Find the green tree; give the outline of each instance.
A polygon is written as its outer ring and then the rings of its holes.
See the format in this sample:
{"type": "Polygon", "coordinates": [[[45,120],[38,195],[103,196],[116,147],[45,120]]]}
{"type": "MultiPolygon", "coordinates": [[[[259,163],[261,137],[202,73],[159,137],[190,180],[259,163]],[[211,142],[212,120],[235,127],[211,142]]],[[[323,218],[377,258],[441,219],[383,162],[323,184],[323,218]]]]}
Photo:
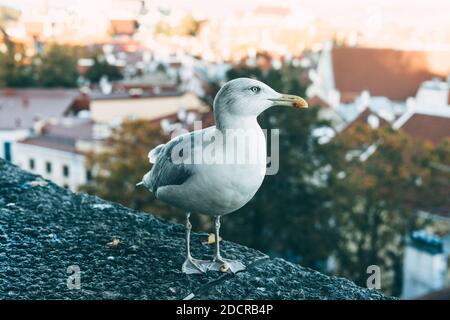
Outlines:
{"type": "Polygon", "coordinates": [[[172,34],[172,29],[170,25],[166,22],[163,20],[161,20],[157,22],[155,26],[155,32],[156,34],[160,34],[168,36],[171,36],[172,34]]]}
{"type": "Polygon", "coordinates": [[[168,36],[178,35],[181,36],[196,36],[200,28],[201,22],[197,20],[190,14],[186,14],[176,25],[172,25],[164,20],[159,20],[155,27],[155,34],[162,34],[168,36]]]}
{"type": "MultiPolygon", "coordinates": [[[[224,217],[223,234],[226,238],[322,271],[327,271],[327,262],[333,256],[335,263],[334,272],[353,280],[362,286],[366,285],[367,267],[374,264],[380,266],[382,273],[382,290],[388,293],[398,294],[401,286],[403,248],[407,233],[423,225],[414,212],[417,208],[434,209],[449,207],[448,188],[450,177],[450,139],[436,147],[428,143],[413,141],[401,132],[385,127],[374,129],[366,125],[351,127],[327,143],[321,142],[317,129],[329,128],[330,124],[318,118],[318,108],[311,107],[307,110],[294,110],[287,108],[273,108],[263,113],[258,120],[262,128],[279,129],[279,172],[275,175],[267,176],[253,199],[236,213],[224,217]],[[361,158],[361,152],[370,150],[375,151],[365,158],[361,158]]],[[[183,213],[158,201],[145,189],[135,189],[135,184],[149,168],[147,152],[158,144],[166,142],[170,138],[162,134],[158,125],[139,121],[126,123],[114,133],[106,152],[90,156],[92,166],[98,173],[93,184],[85,188],[90,192],[125,205],[179,221],[184,218],[183,213]]],[[[231,69],[227,75],[228,79],[239,77],[252,77],[261,80],[280,92],[304,95],[304,88],[299,80],[303,70],[285,63],[281,68],[263,71],[257,68],[240,67],[231,69]]],[[[211,103],[219,86],[213,85],[204,100],[211,103]]],[[[195,226],[203,228],[208,226],[200,216],[194,214],[195,226]]]]}
{"type": "Polygon", "coordinates": [[[20,16],[20,11],[13,8],[1,5],[0,6],[0,23],[2,23],[6,21],[12,21],[10,20],[17,21],[20,16]]]}
{"type": "Polygon", "coordinates": [[[150,166],[147,155],[149,151],[158,145],[166,142],[170,138],[161,132],[160,124],[150,123],[144,120],[124,122],[120,128],[114,130],[111,137],[108,141],[107,146],[103,152],[88,155],[88,166],[94,174],[93,182],[82,187],[82,191],[97,195],[103,198],[120,203],[134,209],[157,214],[167,219],[179,219],[185,215],[171,206],[170,207],[161,202],[157,201],[153,194],[143,187],[135,187],[136,183],[140,182],[144,174],[149,170],[150,166]]]}
{"type": "MultiPolygon", "coordinates": [[[[269,109],[258,118],[261,128],[280,129],[279,172],[275,175],[267,176],[258,192],[250,202],[229,218],[226,215],[223,231],[225,237],[281,257],[323,270],[325,266],[324,262],[333,251],[337,236],[337,232],[332,223],[333,213],[328,207],[332,199],[329,186],[330,182],[327,172],[338,157],[339,150],[334,143],[320,144],[317,137],[313,134],[315,129],[329,127],[330,123],[318,119],[318,110],[313,108],[299,111],[281,107],[269,109]]],[[[280,70],[272,69],[264,72],[257,68],[244,67],[231,69],[227,75],[228,79],[243,77],[251,77],[263,81],[279,92],[304,95],[305,89],[300,83],[299,78],[302,70],[286,63],[280,70]]]]}
{"type": "Polygon", "coordinates": [[[177,33],[183,35],[196,36],[199,30],[200,24],[200,22],[194,18],[191,14],[186,14],[181,20],[179,25],[177,28],[177,33]]]}
{"type": "Polygon", "coordinates": [[[408,136],[387,126],[376,130],[365,124],[352,127],[337,139],[348,151],[346,160],[339,174],[342,179],[337,179],[333,193],[333,207],[340,236],[336,251],[337,273],[350,278],[360,285],[365,286],[368,275],[366,272],[369,265],[378,265],[381,269],[383,292],[396,295],[400,294],[402,279],[402,262],[406,236],[413,230],[423,226],[415,211],[419,208],[430,207],[447,200],[436,195],[443,192],[443,185],[437,183],[438,176],[430,165],[433,153],[433,145],[414,141],[408,136]],[[361,158],[360,151],[371,156],[361,158]],[[367,153],[372,147],[374,152],[367,153]]]}
{"type": "Polygon", "coordinates": [[[77,70],[77,58],[72,47],[64,46],[56,44],[49,45],[40,59],[37,70],[38,74],[38,85],[44,87],[64,87],[69,88],[77,86],[78,71],[77,70]]]}
{"type": "Polygon", "coordinates": [[[425,165],[429,168],[429,179],[428,184],[432,184],[434,188],[427,188],[423,196],[424,199],[429,201],[423,205],[425,209],[432,210],[430,211],[445,212],[450,206],[450,200],[448,196],[450,193],[450,138],[445,139],[439,144],[433,148],[425,165]]]}
{"type": "MultiPolygon", "coordinates": [[[[262,186],[251,202],[230,218],[223,230],[224,236],[251,246],[324,271],[326,258],[333,257],[336,263],[335,272],[365,286],[367,278],[367,267],[374,264],[383,268],[382,289],[387,293],[398,294],[401,287],[403,250],[406,236],[410,231],[423,226],[423,222],[415,215],[418,208],[434,209],[449,207],[448,191],[450,166],[450,142],[446,141],[436,148],[428,143],[415,141],[400,132],[386,127],[372,130],[368,125],[357,126],[324,145],[320,145],[312,133],[314,129],[329,125],[317,119],[317,110],[312,107],[303,113],[295,110],[268,110],[258,119],[263,128],[281,128],[280,141],[280,170],[276,176],[267,176],[262,186]],[[347,156],[359,150],[367,150],[372,145],[377,146],[375,152],[365,162],[356,157],[349,161],[347,156]],[[318,186],[316,176],[325,178],[318,186]]],[[[231,69],[227,75],[229,79],[240,77],[251,77],[261,80],[280,92],[303,93],[299,77],[301,70],[286,64],[279,70],[262,71],[258,68],[240,67],[231,69]]]]}
{"type": "Polygon", "coordinates": [[[110,80],[117,80],[122,79],[122,75],[119,69],[115,66],[111,65],[102,57],[98,56],[94,58],[94,62],[93,66],[88,69],[85,76],[90,82],[94,83],[98,83],[103,76],[106,76],[110,80]]]}
{"type": "Polygon", "coordinates": [[[28,58],[26,56],[24,47],[13,43],[5,36],[5,41],[7,50],[4,53],[0,52],[0,87],[32,87],[35,83],[35,77],[34,79],[35,70],[33,64],[27,62],[28,58]]]}

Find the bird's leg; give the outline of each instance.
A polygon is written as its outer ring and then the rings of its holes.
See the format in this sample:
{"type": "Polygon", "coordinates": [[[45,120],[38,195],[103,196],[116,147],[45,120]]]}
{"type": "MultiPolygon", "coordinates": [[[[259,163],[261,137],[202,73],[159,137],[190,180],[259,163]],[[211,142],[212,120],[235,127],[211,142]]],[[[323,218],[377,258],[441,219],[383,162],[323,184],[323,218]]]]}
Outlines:
{"type": "Polygon", "coordinates": [[[215,253],[212,266],[211,265],[210,270],[214,270],[216,271],[236,273],[240,271],[245,270],[245,266],[239,261],[226,259],[221,256],[220,251],[219,235],[220,229],[220,217],[218,214],[215,218],[215,253]]]}
{"type": "Polygon", "coordinates": [[[188,274],[198,274],[205,273],[208,269],[210,262],[196,259],[192,258],[190,251],[190,233],[192,226],[189,219],[190,217],[190,213],[186,213],[185,235],[186,255],[186,259],[182,266],[182,272],[188,274]]]}
{"type": "Polygon", "coordinates": [[[221,223],[220,222],[220,216],[218,215],[219,216],[215,216],[215,253],[214,260],[222,260],[222,258],[220,254],[220,242],[219,238],[220,228],[221,223]]]}

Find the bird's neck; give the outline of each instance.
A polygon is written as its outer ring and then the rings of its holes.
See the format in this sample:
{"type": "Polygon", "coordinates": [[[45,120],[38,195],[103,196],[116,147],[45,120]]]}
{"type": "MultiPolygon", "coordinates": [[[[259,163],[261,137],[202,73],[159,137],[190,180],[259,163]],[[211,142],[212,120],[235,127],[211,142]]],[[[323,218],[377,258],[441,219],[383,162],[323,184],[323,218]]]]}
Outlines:
{"type": "MultiPolygon", "coordinates": [[[[225,145],[230,137],[233,141],[235,138],[239,138],[246,139],[252,137],[257,140],[252,141],[256,144],[261,145],[264,151],[266,146],[265,137],[264,133],[259,124],[256,116],[238,116],[228,115],[225,117],[216,117],[216,129],[220,131],[222,135],[223,139],[222,140],[225,145]]],[[[265,156],[265,150],[264,153],[265,156]]]]}
{"type": "Polygon", "coordinates": [[[226,114],[226,116],[223,114],[215,114],[215,118],[216,128],[220,130],[224,135],[228,129],[257,129],[261,130],[257,120],[256,116],[251,115],[245,116],[238,116],[230,114],[226,114]]]}
{"type": "Polygon", "coordinates": [[[216,130],[220,131],[222,137],[219,141],[225,146],[225,153],[230,152],[240,152],[242,155],[238,158],[244,157],[244,163],[251,164],[257,164],[258,168],[265,172],[266,168],[266,140],[265,135],[258,123],[256,116],[235,116],[227,114],[225,117],[216,117],[216,130]]]}

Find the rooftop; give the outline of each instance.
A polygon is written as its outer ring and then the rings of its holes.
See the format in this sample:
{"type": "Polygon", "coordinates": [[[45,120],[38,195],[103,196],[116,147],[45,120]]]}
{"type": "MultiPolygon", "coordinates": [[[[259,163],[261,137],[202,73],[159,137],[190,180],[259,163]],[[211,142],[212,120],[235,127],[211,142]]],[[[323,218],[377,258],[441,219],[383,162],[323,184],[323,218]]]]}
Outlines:
{"type": "MultiPolygon", "coordinates": [[[[233,275],[211,272],[203,276],[187,276],[180,271],[184,257],[184,227],[83,193],[73,193],[0,159],[0,265],[2,269],[0,280],[0,299],[226,299],[390,299],[377,291],[359,287],[346,279],[328,276],[281,259],[272,259],[260,252],[228,241],[223,241],[223,254],[228,257],[242,259],[248,267],[246,271],[233,275]],[[67,280],[71,273],[67,273],[67,267],[77,265],[81,272],[81,289],[68,289],[67,280]]],[[[199,258],[209,258],[214,250],[206,242],[207,234],[195,232],[192,236],[192,249],[199,258]]]]}
{"type": "Polygon", "coordinates": [[[75,139],[56,136],[47,135],[37,136],[38,137],[27,138],[19,142],[23,144],[38,146],[46,148],[73,153],[77,153],[76,145],[76,141],[75,139]]]}
{"type": "Polygon", "coordinates": [[[382,127],[389,126],[389,122],[384,119],[381,117],[375,112],[369,108],[365,108],[353,121],[349,122],[343,130],[343,132],[347,132],[350,128],[354,128],[355,126],[367,124],[373,128],[373,129],[377,129],[378,127],[382,127]]]}
{"type": "Polygon", "coordinates": [[[61,117],[71,106],[79,94],[78,90],[60,89],[0,89],[0,129],[6,130],[17,129],[30,129],[36,121],[45,119],[61,117]]]}
{"type": "Polygon", "coordinates": [[[357,94],[362,91],[367,90],[374,96],[384,96],[392,100],[399,101],[403,101],[410,97],[415,96],[420,85],[425,81],[436,77],[445,79],[450,72],[450,60],[448,51],[404,51],[391,49],[344,47],[334,47],[332,53],[332,61],[336,88],[342,93],[348,94],[357,94]]]}
{"type": "Polygon", "coordinates": [[[414,138],[428,141],[433,143],[438,144],[447,138],[450,138],[450,108],[442,112],[419,110],[415,110],[411,112],[407,112],[394,123],[394,128],[400,128],[409,135],[414,138]]]}
{"type": "Polygon", "coordinates": [[[128,20],[111,20],[110,24],[111,32],[112,34],[117,35],[133,35],[136,31],[138,25],[136,20],[132,20],[130,19],[128,20]]]}
{"type": "Polygon", "coordinates": [[[186,93],[180,90],[172,91],[164,91],[156,92],[152,89],[148,89],[137,86],[132,86],[134,87],[125,91],[114,92],[109,94],[104,94],[100,91],[96,90],[89,93],[89,98],[92,100],[115,100],[120,99],[141,98],[156,98],[173,97],[177,97],[181,96],[186,93]],[[134,96],[133,93],[132,89],[136,90],[136,94],[134,96]]]}
{"type": "Polygon", "coordinates": [[[94,131],[94,123],[88,119],[72,118],[63,118],[43,126],[41,134],[24,139],[19,143],[38,146],[56,150],[74,153],[83,153],[77,149],[77,141],[81,140],[86,141],[91,141],[95,140],[94,131]]]}

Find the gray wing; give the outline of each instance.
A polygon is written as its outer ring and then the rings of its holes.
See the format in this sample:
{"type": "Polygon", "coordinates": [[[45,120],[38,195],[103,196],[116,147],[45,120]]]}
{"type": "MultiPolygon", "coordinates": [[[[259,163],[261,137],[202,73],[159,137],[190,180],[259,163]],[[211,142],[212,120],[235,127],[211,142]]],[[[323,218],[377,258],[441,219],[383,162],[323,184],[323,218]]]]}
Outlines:
{"type": "MultiPolygon", "coordinates": [[[[188,150],[192,150],[194,144],[190,142],[190,145],[185,145],[194,139],[195,131],[178,137],[168,142],[167,144],[158,146],[154,149],[156,152],[151,151],[150,153],[155,159],[153,167],[149,173],[147,185],[152,191],[156,195],[157,190],[159,187],[173,185],[181,185],[194,174],[193,165],[182,163],[172,161],[172,153],[174,148],[177,147],[175,151],[180,149],[181,147],[186,146],[188,150]]],[[[184,157],[181,153],[180,157],[184,157]]],[[[184,147],[182,150],[186,150],[184,147]]]]}

